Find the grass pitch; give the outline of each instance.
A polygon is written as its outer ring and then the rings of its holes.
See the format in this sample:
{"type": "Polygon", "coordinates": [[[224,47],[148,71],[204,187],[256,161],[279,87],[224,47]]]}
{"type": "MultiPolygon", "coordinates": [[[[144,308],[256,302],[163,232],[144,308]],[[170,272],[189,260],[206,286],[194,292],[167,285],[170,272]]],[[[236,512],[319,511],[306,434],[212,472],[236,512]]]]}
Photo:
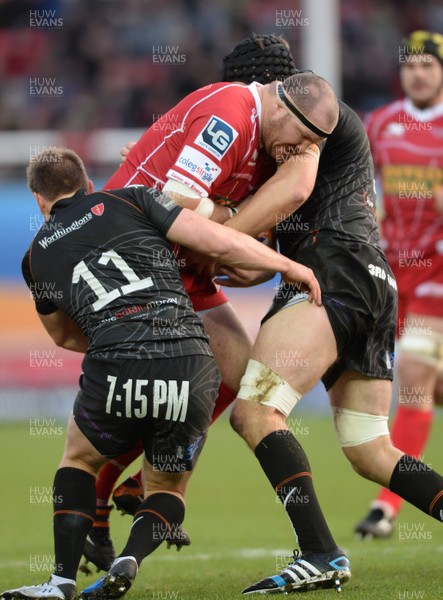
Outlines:
{"type": "MultiPolygon", "coordinates": [[[[227,420],[223,418],[211,428],[208,441],[189,489],[187,515],[184,524],[192,539],[192,545],[178,552],[161,547],[144,562],[134,585],[126,597],[133,600],[220,600],[239,599],[243,588],[262,577],[276,573],[285,566],[286,557],[295,545],[289,522],[254,457],[239,438],[230,430],[227,420]]],[[[437,522],[412,507],[404,506],[393,537],[386,541],[362,541],[354,539],[353,526],[364,514],[376,488],[353,473],[339,449],[330,418],[303,416],[292,417],[290,424],[309,455],[319,497],[328,521],[337,541],[350,555],[354,578],[343,589],[341,597],[356,600],[401,600],[416,599],[433,600],[443,597],[443,530],[437,522]]],[[[2,458],[2,476],[0,544],[0,590],[39,583],[48,579],[53,561],[51,490],[53,476],[63,449],[65,428],[54,425],[38,428],[26,424],[0,425],[0,454],[2,458]]],[[[425,462],[443,472],[441,433],[443,422],[440,414],[424,458],[425,462]]],[[[116,513],[112,515],[112,531],[117,552],[123,546],[132,519],[116,513]]],[[[336,597],[333,590],[311,592],[306,596],[320,599],[336,597]]],[[[96,579],[79,574],[78,585],[80,590],[96,579]]]]}

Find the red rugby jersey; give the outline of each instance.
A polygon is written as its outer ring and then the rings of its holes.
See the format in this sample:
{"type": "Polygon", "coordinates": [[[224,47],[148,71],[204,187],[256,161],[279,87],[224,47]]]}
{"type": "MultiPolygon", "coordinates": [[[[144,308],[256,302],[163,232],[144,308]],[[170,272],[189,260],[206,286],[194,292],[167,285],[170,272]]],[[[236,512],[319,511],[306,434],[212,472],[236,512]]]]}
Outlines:
{"type": "Polygon", "coordinates": [[[380,108],[371,113],[367,120],[367,129],[375,164],[381,179],[384,203],[384,214],[381,225],[388,259],[393,264],[398,263],[399,259],[423,258],[443,253],[443,214],[437,210],[436,197],[443,194],[443,103],[428,109],[418,110],[409,99],[403,99],[380,108]]]}
{"type": "Polygon", "coordinates": [[[257,188],[261,178],[259,165],[263,154],[260,150],[260,126],[261,102],[257,89],[260,85],[255,83],[248,86],[232,83],[218,83],[209,85],[190,94],[148,128],[130,152],[126,160],[105,185],[105,189],[114,189],[136,184],[142,184],[161,190],[168,178],[181,182],[201,196],[224,196],[233,201],[240,201],[257,188]]]}

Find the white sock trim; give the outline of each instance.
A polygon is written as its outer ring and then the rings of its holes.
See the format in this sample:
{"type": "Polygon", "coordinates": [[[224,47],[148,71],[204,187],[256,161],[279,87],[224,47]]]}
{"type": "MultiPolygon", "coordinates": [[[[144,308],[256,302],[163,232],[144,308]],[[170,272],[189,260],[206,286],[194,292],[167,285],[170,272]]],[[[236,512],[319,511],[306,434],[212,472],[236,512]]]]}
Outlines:
{"type": "Polygon", "coordinates": [[[70,584],[75,586],[76,585],[76,581],[71,579],[66,578],[52,574],[50,580],[49,579],[49,584],[53,585],[58,586],[62,584],[70,584]]]}
{"type": "Polygon", "coordinates": [[[128,560],[129,559],[134,561],[137,567],[137,571],[138,569],[138,564],[135,558],[135,557],[129,555],[127,556],[123,556],[117,557],[114,561],[112,565],[112,567],[124,560],[128,560]]]}

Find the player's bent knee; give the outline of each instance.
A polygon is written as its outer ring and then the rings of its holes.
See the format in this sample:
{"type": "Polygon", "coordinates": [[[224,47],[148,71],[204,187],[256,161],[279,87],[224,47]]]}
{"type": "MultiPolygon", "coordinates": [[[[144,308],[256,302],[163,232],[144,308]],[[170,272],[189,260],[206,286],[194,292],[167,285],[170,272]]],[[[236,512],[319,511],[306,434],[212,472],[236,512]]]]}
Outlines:
{"type": "Polygon", "coordinates": [[[231,413],[230,422],[233,428],[248,444],[253,449],[267,434],[280,429],[286,429],[285,418],[295,405],[301,396],[279,375],[260,362],[254,360],[250,360],[246,371],[242,379],[237,401],[231,413]]]}
{"type": "Polygon", "coordinates": [[[145,498],[152,493],[170,493],[180,497],[184,500],[188,483],[192,473],[192,471],[186,471],[182,473],[168,474],[160,472],[145,470],[145,498]]]}
{"type": "Polygon", "coordinates": [[[92,462],[78,458],[71,458],[64,454],[58,468],[64,468],[66,467],[78,469],[87,472],[95,478],[98,474],[101,468],[106,461],[98,462],[92,462]]]}
{"type": "Polygon", "coordinates": [[[243,416],[240,409],[238,408],[239,402],[236,402],[234,405],[230,415],[229,421],[231,426],[237,433],[241,435],[244,421],[243,416]]]}
{"type": "Polygon", "coordinates": [[[248,362],[246,371],[241,381],[238,398],[256,404],[274,408],[287,417],[300,399],[302,395],[291,387],[280,375],[261,362],[251,359],[248,362]]]}
{"type": "Polygon", "coordinates": [[[351,448],[342,448],[342,449],[352,468],[357,474],[366,479],[370,480],[374,480],[374,470],[372,462],[369,456],[362,453],[360,448],[353,447],[351,448]]]}
{"type": "MultiPolygon", "coordinates": [[[[342,448],[345,455],[355,472],[362,477],[369,480],[387,486],[383,474],[386,474],[387,465],[385,460],[389,459],[390,452],[387,452],[388,447],[395,450],[392,445],[389,436],[384,436],[384,438],[379,438],[367,444],[363,444],[359,446],[347,447],[342,448]]],[[[391,468],[390,474],[393,474],[391,468]]]]}
{"type": "Polygon", "coordinates": [[[255,422],[257,418],[253,413],[252,407],[249,403],[244,401],[241,399],[237,399],[231,412],[230,417],[230,424],[233,429],[237,433],[248,442],[249,432],[255,428],[255,422]]]}
{"type": "Polygon", "coordinates": [[[242,399],[238,399],[231,414],[230,422],[234,430],[240,435],[253,451],[255,451],[256,446],[269,434],[279,430],[287,429],[284,416],[277,410],[271,407],[257,405],[242,399]]]}

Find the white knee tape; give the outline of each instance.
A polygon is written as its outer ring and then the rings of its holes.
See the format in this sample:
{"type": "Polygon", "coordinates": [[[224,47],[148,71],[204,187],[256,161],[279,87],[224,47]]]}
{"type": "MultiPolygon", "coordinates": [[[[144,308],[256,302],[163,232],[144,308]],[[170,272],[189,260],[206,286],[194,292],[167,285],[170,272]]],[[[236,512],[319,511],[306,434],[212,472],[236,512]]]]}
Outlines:
{"type": "Polygon", "coordinates": [[[255,360],[250,359],[248,363],[246,371],[240,383],[240,390],[238,394],[238,398],[275,408],[287,417],[291,411],[300,399],[302,395],[291,387],[282,377],[265,365],[255,360]]]}
{"type": "Polygon", "coordinates": [[[399,346],[400,350],[414,356],[418,361],[423,362],[439,370],[441,370],[443,366],[443,334],[433,332],[428,335],[423,335],[411,333],[407,333],[400,337],[399,346]]]}
{"type": "Polygon", "coordinates": [[[351,447],[360,445],[373,440],[380,436],[389,435],[388,420],[388,416],[373,415],[366,413],[341,408],[333,407],[333,411],[334,423],[341,447],[351,447]]]}

